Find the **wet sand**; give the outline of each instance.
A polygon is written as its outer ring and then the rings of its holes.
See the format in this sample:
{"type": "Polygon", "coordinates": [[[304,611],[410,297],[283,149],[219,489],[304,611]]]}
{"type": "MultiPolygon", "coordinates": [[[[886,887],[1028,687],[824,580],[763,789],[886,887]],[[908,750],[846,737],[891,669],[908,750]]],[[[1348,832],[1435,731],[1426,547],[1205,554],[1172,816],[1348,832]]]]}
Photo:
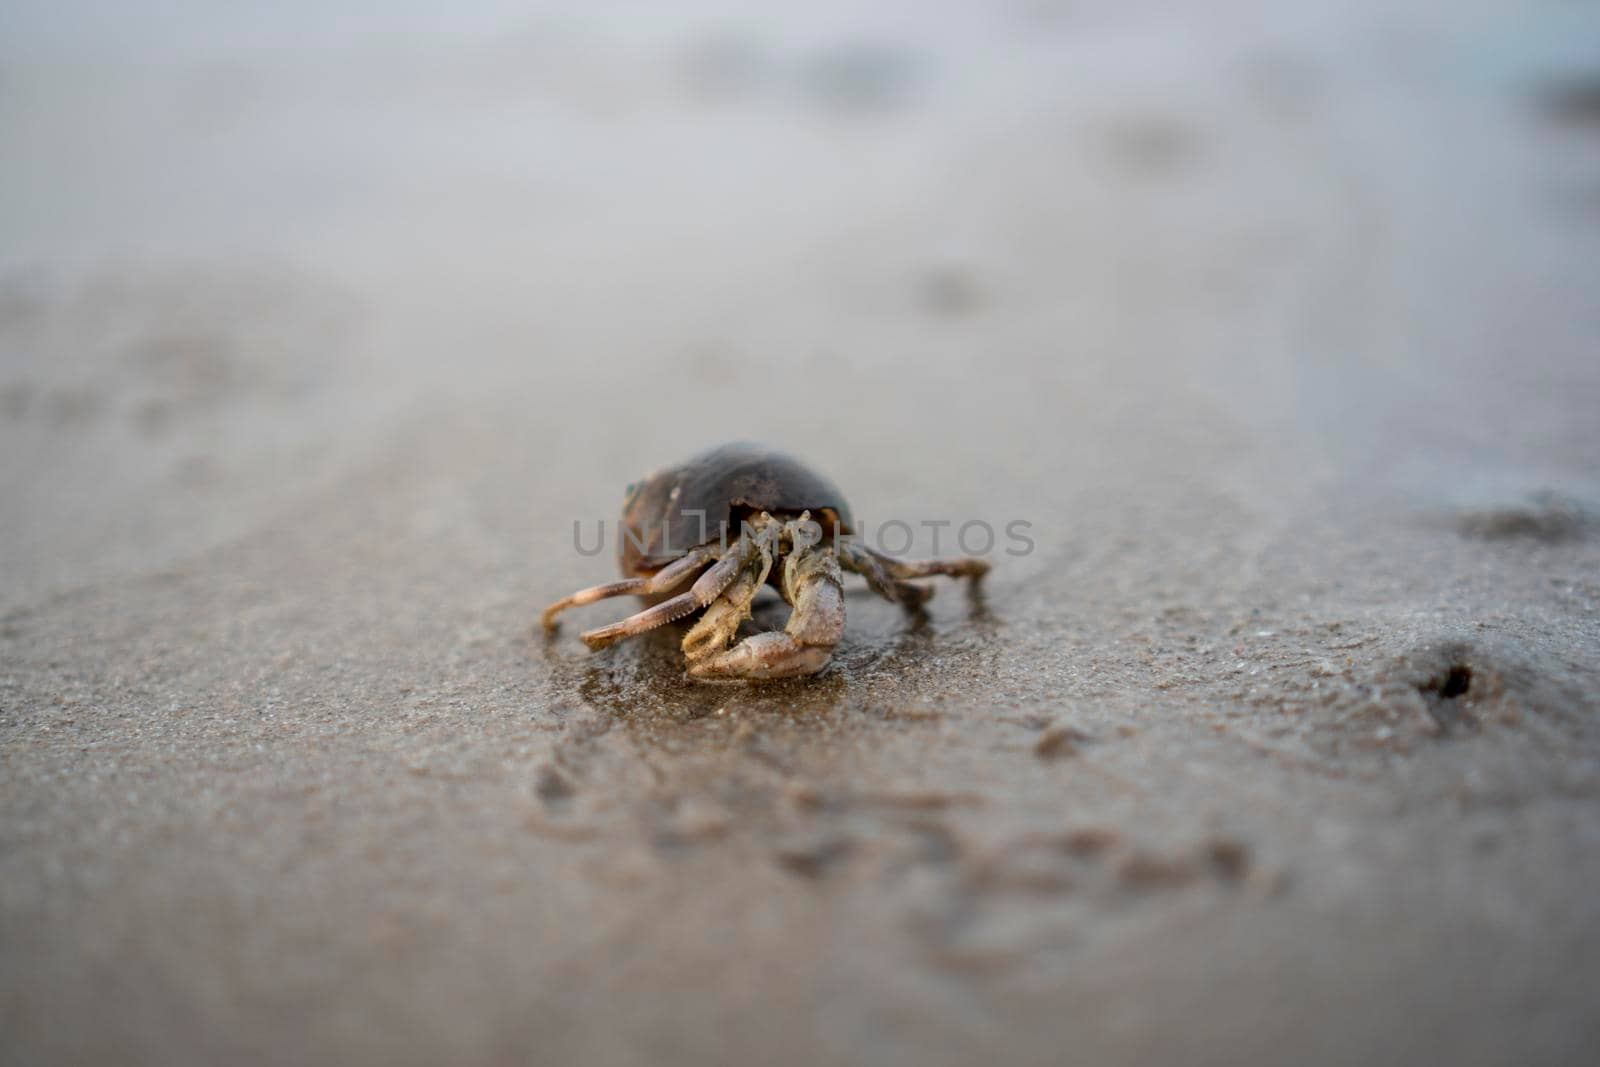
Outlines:
{"type": "Polygon", "coordinates": [[[824,6],[785,22],[472,14],[376,39],[196,22],[157,43],[23,16],[0,70],[0,138],[17,147],[0,215],[0,1055],[3,1062],[785,1063],[1567,1063],[1600,1040],[1600,578],[1600,363],[1594,359],[1600,148],[1566,11],[1372,12],[1224,5],[1205,17],[1078,3],[868,16],[824,6]],[[670,631],[590,655],[575,635],[630,608],[587,607],[551,639],[535,627],[543,603],[612,572],[572,547],[643,472],[730,437],[773,441],[831,473],[865,521],[1031,522],[1033,552],[997,555],[979,592],[947,583],[919,617],[853,590],[846,636],[825,676],[752,689],[687,684],[670,631]]]}

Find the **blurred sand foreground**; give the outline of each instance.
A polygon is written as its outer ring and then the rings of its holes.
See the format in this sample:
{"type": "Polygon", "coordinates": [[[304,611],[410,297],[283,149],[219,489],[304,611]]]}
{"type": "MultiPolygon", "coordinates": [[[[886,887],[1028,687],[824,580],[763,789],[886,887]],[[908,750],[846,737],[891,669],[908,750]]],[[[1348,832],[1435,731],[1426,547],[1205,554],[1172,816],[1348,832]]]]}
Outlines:
{"type": "Polygon", "coordinates": [[[18,1063],[1560,1063],[1600,1044],[1600,533],[1600,299],[1600,19],[1579,3],[1059,3],[719,6],[399,5],[380,26],[306,2],[249,15],[199,3],[139,11],[27,0],[0,13],[0,1060],[18,1063]],[[920,620],[863,594],[827,676],[759,690],[685,685],[670,634],[589,655],[574,634],[628,609],[590,607],[551,642],[532,629],[543,602],[611,572],[572,550],[572,522],[613,518],[625,484],[654,466],[734,436],[786,445],[833,474],[868,520],[1032,521],[1036,552],[1000,558],[980,597],[946,586],[920,620]]]}

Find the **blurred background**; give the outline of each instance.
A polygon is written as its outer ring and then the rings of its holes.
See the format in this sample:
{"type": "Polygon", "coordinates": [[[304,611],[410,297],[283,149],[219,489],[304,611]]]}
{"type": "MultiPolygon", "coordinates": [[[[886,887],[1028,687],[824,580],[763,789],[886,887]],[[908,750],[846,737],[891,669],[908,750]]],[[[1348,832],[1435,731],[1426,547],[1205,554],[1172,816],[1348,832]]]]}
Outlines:
{"type": "Polygon", "coordinates": [[[891,443],[948,470],[968,512],[1012,518],[1014,488],[1080,465],[1113,472],[1134,451],[1170,461],[1239,446],[1285,450],[1319,484],[1476,500],[1591,490],[1600,455],[1595,259],[1600,227],[1600,14],[1591,3],[1057,2],[770,5],[673,3],[387,5],[381,14],[337,4],[12,2],[0,13],[0,420],[6,597],[27,597],[109,569],[213,544],[418,427],[452,419],[517,435],[511,446],[582,472],[534,505],[542,545],[577,517],[609,516],[621,486],[644,470],[730,436],[776,440],[839,470],[855,452],[891,443]],[[974,473],[1013,471],[988,497],[974,473]]]}

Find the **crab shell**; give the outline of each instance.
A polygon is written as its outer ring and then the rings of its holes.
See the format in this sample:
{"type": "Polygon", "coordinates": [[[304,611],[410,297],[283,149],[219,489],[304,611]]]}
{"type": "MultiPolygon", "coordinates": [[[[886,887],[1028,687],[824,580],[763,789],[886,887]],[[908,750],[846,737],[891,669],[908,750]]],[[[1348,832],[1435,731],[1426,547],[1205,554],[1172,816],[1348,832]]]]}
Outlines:
{"type": "Polygon", "coordinates": [[[625,577],[648,575],[699,545],[717,543],[731,544],[740,534],[740,523],[747,516],[765,511],[776,515],[808,511],[828,536],[853,533],[853,517],[844,496],[830,480],[780,451],[754,443],[738,442],[711,448],[680,465],[658,471],[629,489],[621,520],[619,563],[625,577]]]}

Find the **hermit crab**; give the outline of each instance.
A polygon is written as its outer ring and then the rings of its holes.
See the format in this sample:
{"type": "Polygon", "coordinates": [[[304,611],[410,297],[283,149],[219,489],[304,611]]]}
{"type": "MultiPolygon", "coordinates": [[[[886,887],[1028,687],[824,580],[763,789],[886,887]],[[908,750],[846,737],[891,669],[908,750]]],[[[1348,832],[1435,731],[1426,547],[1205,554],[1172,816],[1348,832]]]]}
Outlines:
{"type": "Polygon", "coordinates": [[[620,524],[619,557],[623,580],[581,590],[551,604],[543,613],[543,626],[553,631],[560,611],[619,595],[636,594],[652,605],[623,620],[581,634],[592,650],[700,613],[681,641],[689,678],[704,681],[756,681],[813,675],[826,667],[845,626],[842,568],[863,576],[871,589],[890,601],[915,608],[933,592],[907,580],[938,575],[977,579],[989,569],[985,560],[969,557],[905,563],[869,548],[857,537],[849,504],[831,481],[784,453],[755,444],[733,443],[714,448],[628,487],[620,524]],[[763,585],[773,586],[792,609],[784,630],[755,633],[733,644],[763,585]]]}

